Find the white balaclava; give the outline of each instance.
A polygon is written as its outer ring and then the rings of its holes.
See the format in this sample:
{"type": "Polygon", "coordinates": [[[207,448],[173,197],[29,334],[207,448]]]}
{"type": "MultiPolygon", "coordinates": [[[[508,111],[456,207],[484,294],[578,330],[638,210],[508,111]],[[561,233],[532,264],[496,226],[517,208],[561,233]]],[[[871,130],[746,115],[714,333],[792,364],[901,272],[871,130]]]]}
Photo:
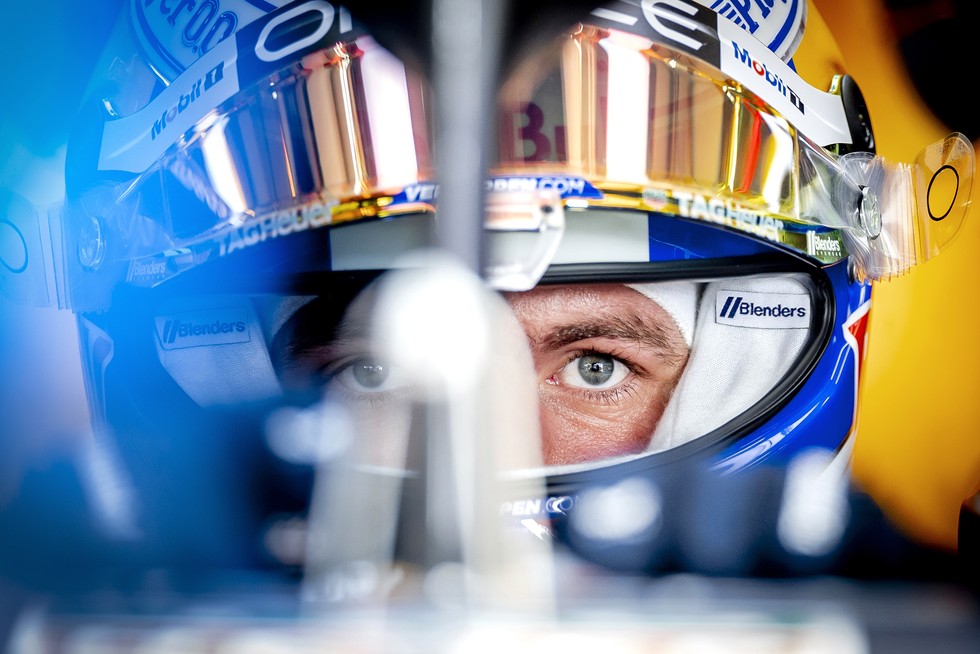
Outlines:
{"type": "Polygon", "coordinates": [[[212,298],[185,298],[161,309],[155,317],[157,336],[155,341],[158,358],[173,380],[201,407],[224,406],[276,397],[282,391],[271,362],[267,345],[267,328],[263,323],[263,313],[250,298],[243,296],[227,296],[216,301],[212,298]]]}
{"type": "Polygon", "coordinates": [[[654,301],[672,317],[682,335],[687,346],[691,347],[697,310],[699,283],[686,281],[671,281],[639,284],[628,284],[627,286],[654,301]]]}
{"type": "Polygon", "coordinates": [[[745,278],[706,283],[700,300],[689,359],[671,399],[654,433],[649,450],[655,452],[678,446],[707,434],[758,403],[790,369],[807,341],[810,310],[806,311],[805,318],[786,321],[742,321],[741,325],[720,318],[724,300],[734,293],[761,301],[777,302],[811,309],[810,295],[800,282],[792,278],[745,278]]]}

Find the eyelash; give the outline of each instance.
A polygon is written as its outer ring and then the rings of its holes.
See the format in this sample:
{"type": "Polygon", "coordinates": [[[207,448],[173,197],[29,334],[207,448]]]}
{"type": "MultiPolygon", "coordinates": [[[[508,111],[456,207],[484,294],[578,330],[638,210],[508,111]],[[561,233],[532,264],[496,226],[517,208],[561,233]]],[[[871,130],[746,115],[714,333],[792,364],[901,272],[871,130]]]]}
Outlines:
{"type": "Polygon", "coordinates": [[[622,401],[622,396],[632,396],[635,391],[635,387],[632,382],[628,382],[624,385],[608,389],[598,390],[574,389],[579,392],[589,401],[598,404],[617,404],[622,401]]]}
{"type": "Polygon", "coordinates": [[[369,405],[372,408],[382,407],[394,401],[398,395],[398,391],[390,391],[379,393],[365,394],[361,394],[342,387],[342,385],[330,387],[330,391],[333,396],[348,404],[356,403],[369,405]]]}

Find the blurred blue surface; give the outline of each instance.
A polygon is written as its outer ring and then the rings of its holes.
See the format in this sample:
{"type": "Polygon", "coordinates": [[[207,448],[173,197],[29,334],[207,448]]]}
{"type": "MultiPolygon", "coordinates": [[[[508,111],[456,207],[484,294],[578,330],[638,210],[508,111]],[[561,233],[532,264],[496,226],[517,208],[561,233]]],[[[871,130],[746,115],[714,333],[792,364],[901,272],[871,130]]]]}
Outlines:
{"type": "Polygon", "coordinates": [[[67,0],[53,0],[39,3],[5,3],[0,29],[0,61],[6,81],[0,116],[0,158],[6,173],[11,163],[12,152],[21,148],[40,158],[56,158],[67,137],[72,119],[92,68],[122,4],[121,0],[104,0],[97,3],[80,3],[67,0]]]}
{"type": "MultiPolygon", "coordinates": [[[[107,0],[96,3],[79,3],[66,0],[55,0],[38,3],[4,3],[0,28],[0,71],[4,80],[0,90],[0,189],[15,193],[41,209],[58,204],[64,197],[64,150],[75,114],[96,61],[122,5],[122,0],[107,0]]],[[[85,436],[88,421],[73,316],[66,311],[17,305],[0,296],[0,507],[12,497],[27,469],[36,464],[43,465],[51,451],[64,449],[85,436]]]]}

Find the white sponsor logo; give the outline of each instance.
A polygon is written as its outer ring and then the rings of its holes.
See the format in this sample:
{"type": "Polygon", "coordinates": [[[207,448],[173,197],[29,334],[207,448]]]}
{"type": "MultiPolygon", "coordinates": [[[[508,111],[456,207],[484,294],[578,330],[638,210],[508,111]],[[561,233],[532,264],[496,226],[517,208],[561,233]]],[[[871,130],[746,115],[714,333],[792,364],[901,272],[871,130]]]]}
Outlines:
{"type": "Polygon", "coordinates": [[[573,498],[569,496],[554,496],[552,497],[510,501],[501,503],[501,514],[518,517],[531,516],[539,516],[545,514],[564,514],[573,508],[574,502],[573,498]]]}
{"type": "Polygon", "coordinates": [[[837,239],[830,236],[820,234],[811,231],[806,234],[807,240],[807,250],[809,254],[816,256],[822,256],[820,255],[839,257],[843,255],[841,242],[837,239]]]}
{"type": "Polygon", "coordinates": [[[783,221],[753,212],[730,200],[724,200],[716,198],[708,198],[702,195],[682,192],[675,192],[674,197],[677,202],[679,214],[683,217],[703,220],[733,227],[772,240],[778,241],[780,237],[780,231],[784,229],[783,221]]]}

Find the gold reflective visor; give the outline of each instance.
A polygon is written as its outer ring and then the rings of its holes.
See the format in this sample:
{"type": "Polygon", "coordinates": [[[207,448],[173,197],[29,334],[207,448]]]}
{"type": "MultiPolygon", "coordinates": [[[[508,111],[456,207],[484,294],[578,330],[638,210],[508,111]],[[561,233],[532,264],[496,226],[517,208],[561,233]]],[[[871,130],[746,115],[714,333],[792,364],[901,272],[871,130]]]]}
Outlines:
{"type": "MultiPolygon", "coordinates": [[[[553,203],[552,189],[565,209],[616,208],[658,212],[687,220],[705,221],[775,242],[828,264],[852,256],[858,276],[881,280],[900,273],[940,252],[957,233],[969,203],[974,165],[973,145],[956,133],[926,149],[912,165],[889,163],[863,152],[837,156],[824,148],[850,139],[841,96],[815,89],[746,32],[702,6],[689,16],[670,3],[618,5],[634,15],[604,11],[563,34],[509,73],[499,93],[497,146],[491,156],[489,230],[499,232],[553,203]]],[[[333,21],[321,36],[277,60],[257,62],[247,33],[266,29],[261,20],[216,46],[143,107],[127,115],[109,115],[102,126],[96,183],[81,198],[31,226],[14,217],[1,233],[0,252],[16,263],[0,268],[0,289],[34,303],[90,310],[104,306],[115,286],[153,287],[193,267],[289,235],[339,224],[432,211],[437,203],[430,90],[425,80],[367,35],[333,21]]],[[[541,259],[527,265],[506,261],[527,280],[537,275],[555,246],[525,248],[541,259]]],[[[297,9],[269,15],[279,29],[289,17],[307,20],[297,9]]],[[[333,16],[317,4],[320,20],[333,16]]]]}
{"type": "Polygon", "coordinates": [[[858,152],[838,157],[825,150],[775,107],[775,98],[791,98],[787,105],[800,125],[827,139],[825,126],[838,120],[837,134],[847,134],[839,99],[811,88],[787,66],[738,29],[718,21],[718,61],[715,66],[677,47],[668,47],[663,34],[653,30],[647,35],[582,24],[553,43],[551,48],[521,66],[502,89],[497,174],[510,175],[532,172],[584,177],[604,194],[588,201],[589,205],[635,208],[713,222],[759,235],[828,262],[853,255],[858,276],[879,279],[897,275],[938,253],[956,234],[969,204],[974,164],[973,145],[956,133],[924,150],[913,165],[891,164],[868,153],[858,152]],[[732,68],[769,95],[765,97],[717,66],[732,68]]]}

